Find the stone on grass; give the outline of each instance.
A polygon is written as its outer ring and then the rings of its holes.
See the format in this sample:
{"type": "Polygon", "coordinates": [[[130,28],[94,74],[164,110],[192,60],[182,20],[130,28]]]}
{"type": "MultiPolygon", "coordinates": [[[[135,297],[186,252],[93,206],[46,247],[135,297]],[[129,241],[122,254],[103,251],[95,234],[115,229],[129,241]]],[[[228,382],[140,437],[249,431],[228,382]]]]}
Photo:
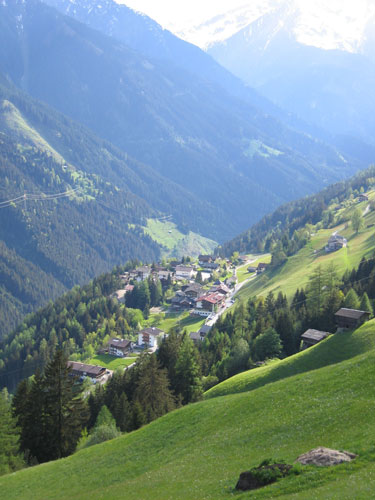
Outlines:
{"type": "Polygon", "coordinates": [[[296,461],[303,465],[312,465],[324,467],[329,466],[340,464],[345,462],[349,462],[358,456],[356,454],[345,451],[340,451],[327,448],[323,447],[319,447],[299,456],[296,461]]]}

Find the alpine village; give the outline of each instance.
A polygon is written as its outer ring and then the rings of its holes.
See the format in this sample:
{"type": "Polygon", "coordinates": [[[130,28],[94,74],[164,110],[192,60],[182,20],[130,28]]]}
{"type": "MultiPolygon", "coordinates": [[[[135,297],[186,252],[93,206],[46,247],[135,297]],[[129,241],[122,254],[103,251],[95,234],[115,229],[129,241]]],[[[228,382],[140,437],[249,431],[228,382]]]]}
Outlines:
{"type": "Polygon", "coordinates": [[[119,0],[0,0],[0,497],[5,500],[127,499],[146,500],[306,499],[375,500],[375,6],[372,1],[281,0],[183,1],[119,0]]]}

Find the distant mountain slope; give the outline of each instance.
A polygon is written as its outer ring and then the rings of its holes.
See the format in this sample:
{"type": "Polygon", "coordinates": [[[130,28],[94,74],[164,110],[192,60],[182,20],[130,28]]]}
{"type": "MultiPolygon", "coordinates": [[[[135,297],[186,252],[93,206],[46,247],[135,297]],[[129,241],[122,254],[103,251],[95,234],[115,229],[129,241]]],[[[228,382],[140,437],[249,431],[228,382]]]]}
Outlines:
{"type": "MultiPolygon", "coordinates": [[[[234,492],[235,485],[241,472],[256,466],[269,456],[292,464],[299,455],[319,446],[355,452],[359,455],[353,462],[332,467],[303,467],[300,474],[285,478],[251,493],[254,498],[295,500],[310,499],[312,493],[317,498],[334,498],[351,499],[354,493],[356,498],[371,498],[374,486],[374,451],[372,441],[375,430],[373,415],[375,388],[373,381],[373,370],[375,358],[373,337],[362,328],[353,333],[353,340],[365,335],[368,340],[367,350],[350,359],[285,378],[252,391],[215,398],[181,408],[136,431],[111,441],[85,449],[68,458],[29,468],[0,478],[1,491],[7,499],[28,499],[30,488],[38,499],[52,496],[57,500],[74,498],[88,499],[94,496],[121,499],[190,498],[220,500],[234,496],[241,499],[249,498],[249,492],[234,492]],[[91,464],[99,464],[108,474],[98,474],[97,468],[91,464]]],[[[327,349],[326,355],[336,356],[332,350],[327,349]]],[[[330,346],[327,340],[323,346],[330,346]]]]}
{"type": "Polygon", "coordinates": [[[117,41],[59,14],[54,10],[33,0],[25,3],[18,0],[12,4],[5,2],[0,6],[2,15],[1,43],[15,46],[11,63],[4,54],[1,61],[6,73],[16,84],[87,125],[137,158],[155,168],[164,176],[183,186],[198,197],[216,207],[222,214],[221,222],[211,222],[211,232],[205,235],[221,240],[239,231],[284,200],[298,197],[303,193],[312,192],[322,185],[351,174],[360,164],[345,159],[335,150],[305,135],[292,131],[263,112],[231,96],[215,84],[160,61],[152,60],[129,49],[117,41]]]}
{"type": "MultiPolygon", "coordinates": [[[[289,110],[304,120],[324,129],[334,135],[353,136],[371,144],[372,162],[374,157],[375,105],[372,92],[375,82],[375,66],[371,56],[370,44],[362,54],[360,49],[345,51],[346,45],[350,44],[350,39],[343,43],[341,48],[327,50],[313,46],[314,31],[303,25],[300,10],[291,2],[281,2],[281,6],[263,15],[224,41],[214,44],[208,51],[217,61],[278,105],[289,110]]],[[[329,40],[329,33],[322,32],[314,35],[318,38],[325,35],[329,40]]],[[[369,22],[369,27],[374,25],[369,22]]]]}

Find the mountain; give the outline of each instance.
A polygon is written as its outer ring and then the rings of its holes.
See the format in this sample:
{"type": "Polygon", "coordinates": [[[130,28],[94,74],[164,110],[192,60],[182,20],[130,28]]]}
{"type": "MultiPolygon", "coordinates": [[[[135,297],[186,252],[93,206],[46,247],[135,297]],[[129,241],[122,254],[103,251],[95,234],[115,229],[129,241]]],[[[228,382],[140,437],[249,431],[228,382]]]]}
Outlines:
{"type": "Polygon", "coordinates": [[[329,6],[326,20],[319,25],[314,16],[307,17],[309,11],[294,2],[283,1],[275,8],[269,10],[252,21],[225,40],[214,43],[207,51],[220,63],[276,104],[333,135],[342,137],[336,140],[336,145],[347,143],[346,153],[351,146],[359,153],[364,144],[359,147],[355,145],[355,139],[371,145],[367,158],[371,162],[374,157],[375,108],[372,91],[375,81],[374,44],[369,35],[371,23],[374,13],[369,3],[367,11],[357,13],[356,24],[350,24],[351,17],[345,18],[339,7],[329,6]],[[335,13],[338,21],[335,25],[331,22],[335,13]],[[357,28],[357,32],[349,33],[352,27],[357,28]],[[370,20],[365,18],[366,12],[370,16],[370,20]]]}
{"type": "Polygon", "coordinates": [[[194,249],[199,252],[204,239],[188,230],[194,227],[203,232],[208,232],[212,221],[221,216],[216,209],[122,152],[66,117],[10,86],[5,87],[0,84],[0,149],[1,153],[0,230],[0,319],[1,336],[13,329],[23,317],[70,288],[131,259],[147,261],[158,260],[163,247],[148,236],[144,229],[150,220],[158,224],[161,232],[163,218],[173,213],[173,219],[182,232],[180,238],[195,239],[194,249]]]}
{"type": "Polygon", "coordinates": [[[237,233],[281,202],[315,190],[322,185],[351,174],[361,163],[342,156],[336,149],[310,137],[292,130],[262,111],[231,95],[217,85],[161,60],[157,61],[134,51],[118,41],[60,14],[56,10],[33,0],[26,3],[19,1],[1,4],[2,20],[1,41],[4,46],[12,44],[14,57],[11,62],[3,55],[1,60],[4,73],[17,85],[84,124],[128,153],[216,208],[222,214],[220,223],[213,221],[205,235],[217,240],[223,240],[237,233]]]}

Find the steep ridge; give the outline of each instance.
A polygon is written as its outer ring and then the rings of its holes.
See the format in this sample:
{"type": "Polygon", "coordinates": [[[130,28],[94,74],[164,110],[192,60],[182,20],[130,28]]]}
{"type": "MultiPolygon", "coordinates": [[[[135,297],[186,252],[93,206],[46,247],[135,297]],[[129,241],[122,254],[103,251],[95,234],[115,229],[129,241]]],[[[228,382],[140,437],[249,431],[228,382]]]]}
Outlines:
{"type": "MultiPolygon", "coordinates": [[[[218,499],[231,497],[240,472],[254,466],[270,455],[291,462],[300,454],[319,445],[356,452],[360,455],[353,463],[332,468],[308,468],[301,473],[252,493],[253,498],[311,498],[311,491],[319,498],[350,498],[355,488],[357,498],[371,498],[374,448],[370,445],[375,428],[372,416],[375,391],[372,381],[374,356],[372,339],[365,349],[360,348],[356,356],[329,366],[289,377],[249,392],[224,396],[188,406],[173,412],[139,430],[112,441],[82,451],[66,459],[38,466],[0,478],[1,491],[8,498],[28,498],[30,489],[37,498],[89,498],[94,494],[99,498],[141,498],[218,499]],[[98,467],[107,473],[98,474],[98,467]]],[[[361,329],[353,333],[353,340],[367,334],[361,329]]],[[[237,493],[238,498],[248,498],[248,493],[237,493]]],[[[326,353],[335,356],[332,349],[326,353]]]]}
{"type": "Polygon", "coordinates": [[[4,72],[18,85],[90,127],[123,149],[226,213],[225,223],[213,225],[211,237],[223,240],[230,233],[234,234],[285,199],[295,198],[302,193],[311,192],[323,184],[352,173],[360,163],[347,161],[335,150],[316,140],[291,130],[258,109],[234,97],[213,83],[172,66],[169,62],[157,61],[131,50],[113,38],[109,38],[34,0],[26,4],[18,1],[11,4],[6,2],[1,5],[3,23],[13,31],[2,29],[2,43],[14,44],[15,64],[3,59],[4,72]],[[244,201],[251,199],[251,207],[244,201]]]}

